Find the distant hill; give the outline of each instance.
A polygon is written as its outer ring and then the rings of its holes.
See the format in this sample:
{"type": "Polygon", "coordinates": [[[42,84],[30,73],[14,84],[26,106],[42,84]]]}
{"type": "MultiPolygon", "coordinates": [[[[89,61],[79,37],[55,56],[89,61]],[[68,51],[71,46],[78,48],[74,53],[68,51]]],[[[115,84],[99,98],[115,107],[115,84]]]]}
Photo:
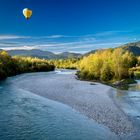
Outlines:
{"type": "Polygon", "coordinates": [[[45,58],[49,59],[57,57],[54,55],[56,54],[51,53],[51,52],[39,50],[38,49],[34,49],[32,50],[8,50],[7,52],[12,56],[18,55],[21,56],[29,56],[41,58],[45,58]]]}
{"type": "Polygon", "coordinates": [[[28,56],[41,58],[50,59],[57,59],[72,58],[76,58],[81,56],[81,54],[77,53],[64,52],[59,54],[55,54],[51,52],[47,51],[45,51],[37,49],[34,49],[30,50],[8,50],[7,52],[12,56],[18,55],[21,56],[28,56]]]}
{"type": "Polygon", "coordinates": [[[66,52],[62,52],[64,53],[57,54],[57,57],[62,58],[77,58],[81,57],[81,54],[79,53],[66,52]]]}
{"type": "MultiPolygon", "coordinates": [[[[122,45],[123,46],[115,47],[117,48],[121,48],[125,51],[128,51],[133,53],[134,55],[139,56],[140,56],[140,41],[138,42],[130,43],[122,45]]],[[[104,49],[96,49],[98,50],[93,50],[83,55],[86,56],[90,54],[92,54],[99,50],[106,50],[104,49]]],[[[113,48],[112,47],[112,49],[113,49],[113,48]]],[[[114,49],[115,49],[115,48],[114,47],[114,49]]]]}
{"type": "Polygon", "coordinates": [[[129,43],[121,46],[118,48],[122,48],[124,51],[128,51],[133,53],[134,55],[139,56],[140,56],[140,40],[139,42],[129,43]]]}

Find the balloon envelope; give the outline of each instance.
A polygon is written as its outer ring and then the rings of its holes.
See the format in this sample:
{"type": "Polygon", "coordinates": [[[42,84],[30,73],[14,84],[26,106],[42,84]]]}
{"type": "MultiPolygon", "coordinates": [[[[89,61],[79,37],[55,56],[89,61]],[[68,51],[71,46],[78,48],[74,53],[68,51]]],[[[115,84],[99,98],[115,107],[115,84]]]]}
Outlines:
{"type": "Polygon", "coordinates": [[[29,10],[28,8],[24,8],[26,9],[23,9],[23,14],[27,20],[28,19],[32,16],[32,10],[29,10]]]}

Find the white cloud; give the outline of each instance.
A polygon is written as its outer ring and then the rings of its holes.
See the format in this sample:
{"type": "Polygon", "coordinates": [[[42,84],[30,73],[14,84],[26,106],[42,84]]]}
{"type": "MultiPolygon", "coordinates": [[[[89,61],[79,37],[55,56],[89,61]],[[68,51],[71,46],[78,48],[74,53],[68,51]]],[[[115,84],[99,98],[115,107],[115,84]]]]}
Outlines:
{"type": "Polygon", "coordinates": [[[66,37],[63,35],[52,35],[50,36],[46,36],[46,38],[51,38],[52,39],[66,37]]]}
{"type": "Polygon", "coordinates": [[[28,36],[23,36],[11,35],[0,35],[0,40],[5,40],[14,39],[27,38],[31,38],[28,36]]]}
{"type": "Polygon", "coordinates": [[[7,50],[31,50],[36,48],[33,46],[21,46],[19,47],[8,47],[0,48],[0,49],[7,50]]]}
{"type": "Polygon", "coordinates": [[[131,33],[133,31],[117,31],[111,30],[113,31],[109,31],[99,32],[93,35],[97,37],[106,36],[116,35],[122,33],[120,34],[125,33],[131,33]]]}

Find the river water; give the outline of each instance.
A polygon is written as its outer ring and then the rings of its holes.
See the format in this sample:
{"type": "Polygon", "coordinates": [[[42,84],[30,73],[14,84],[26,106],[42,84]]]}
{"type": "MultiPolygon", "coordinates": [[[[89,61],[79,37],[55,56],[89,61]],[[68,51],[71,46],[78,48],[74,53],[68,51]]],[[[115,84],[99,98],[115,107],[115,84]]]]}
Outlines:
{"type": "MultiPolygon", "coordinates": [[[[39,96],[27,90],[24,90],[16,86],[16,82],[17,83],[28,74],[25,74],[17,76],[8,78],[8,79],[0,83],[0,140],[90,140],[97,139],[101,140],[108,139],[106,140],[112,139],[116,139],[115,134],[110,131],[106,126],[100,125],[77,112],[71,108],[65,105],[39,96]]],[[[29,75],[31,80],[35,73],[29,75]]],[[[53,74],[53,72],[48,74],[48,77],[53,74]]],[[[40,74],[42,77],[42,72],[40,74]]],[[[43,73],[45,75],[48,73],[43,73]]]]}
{"type": "MultiPolygon", "coordinates": [[[[37,95],[27,89],[22,88],[23,81],[19,87],[20,82],[28,75],[29,78],[32,82],[35,74],[37,73],[33,73],[29,74],[24,74],[9,78],[4,81],[0,82],[0,140],[114,140],[119,138],[106,127],[91,120],[69,107],[63,104],[48,99],[37,95]]],[[[139,136],[140,120],[140,83],[138,80],[138,84],[131,85],[128,91],[122,90],[114,90],[114,96],[119,104],[121,108],[128,116],[131,119],[135,126],[135,131],[134,135],[127,137],[126,139],[136,139],[140,138],[139,136]]],[[[51,77],[56,72],[50,72],[48,73],[38,73],[37,75],[41,77],[45,75],[51,77]]],[[[69,74],[68,70],[65,74],[69,74]]],[[[41,88],[37,90],[42,90],[41,88]]]]}
{"type": "Polygon", "coordinates": [[[114,91],[114,96],[118,103],[120,107],[125,113],[133,123],[134,127],[134,133],[133,135],[128,137],[128,139],[130,139],[139,140],[140,138],[140,80],[137,80],[137,84],[131,84],[128,89],[129,90],[118,90],[120,89],[114,90],[115,92],[114,91]]]}

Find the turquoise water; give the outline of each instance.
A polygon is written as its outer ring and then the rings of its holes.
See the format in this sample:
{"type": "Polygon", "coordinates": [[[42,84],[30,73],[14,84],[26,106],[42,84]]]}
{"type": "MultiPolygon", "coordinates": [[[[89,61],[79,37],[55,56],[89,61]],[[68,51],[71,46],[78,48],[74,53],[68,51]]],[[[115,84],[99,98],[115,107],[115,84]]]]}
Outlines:
{"type": "MultiPolygon", "coordinates": [[[[80,114],[71,108],[58,102],[52,101],[34,94],[26,90],[21,89],[15,86],[14,82],[18,82],[18,80],[23,80],[21,79],[25,76],[23,75],[15,77],[10,78],[0,83],[0,140],[113,140],[117,138],[109,129],[102,125],[100,125],[93,121],[80,114]]],[[[30,78],[32,79],[32,75],[30,78]]]]}

